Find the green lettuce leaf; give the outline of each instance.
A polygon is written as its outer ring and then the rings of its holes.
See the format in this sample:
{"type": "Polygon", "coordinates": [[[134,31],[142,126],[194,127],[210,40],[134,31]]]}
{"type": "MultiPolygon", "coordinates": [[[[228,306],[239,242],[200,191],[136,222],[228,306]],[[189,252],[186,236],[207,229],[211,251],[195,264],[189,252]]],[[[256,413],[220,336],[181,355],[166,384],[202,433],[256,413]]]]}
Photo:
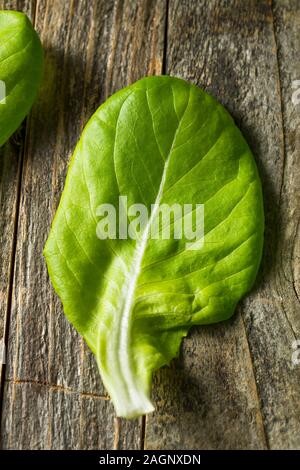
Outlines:
{"type": "Polygon", "coordinates": [[[19,12],[6,10],[8,11],[0,11],[0,146],[2,146],[19,126],[30,110],[36,96],[42,78],[43,58],[43,53],[41,44],[38,36],[26,15],[19,12]]]}
{"type": "MultiPolygon", "coordinates": [[[[132,418],[154,410],[151,400],[151,379],[154,370],[169,362],[178,352],[181,341],[192,325],[207,324],[229,318],[233,313],[237,303],[252,286],[260,263],[263,241],[264,218],[261,185],[254,159],[246,142],[227,111],[204,91],[180,79],[166,76],[145,78],[113,95],[95,113],[84,130],[71,162],[62,196],[44,252],[52,282],[62,301],[66,316],[83,336],[96,356],[103,381],[113,401],[118,416],[132,418]],[[204,204],[204,235],[202,243],[187,245],[188,238],[152,239],[150,228],[159,215],[161,204],[204,204]],[[114,239],[100,239],[95,235],[100,218],[96,207],[108,203],[120,208],[119,195],[128,197],[128,208],[132,203],[144,204],[149,210],[155,204],[149,220],[137,233],[137,239],[114,239]]],[[[173,229],[184,222],[183,216],[172,220],[173,229]]],[[[161,223],[161,234],[169,228],[161,223]]],[[[134,219],[127,214],[130,223],[134,219]]]]}

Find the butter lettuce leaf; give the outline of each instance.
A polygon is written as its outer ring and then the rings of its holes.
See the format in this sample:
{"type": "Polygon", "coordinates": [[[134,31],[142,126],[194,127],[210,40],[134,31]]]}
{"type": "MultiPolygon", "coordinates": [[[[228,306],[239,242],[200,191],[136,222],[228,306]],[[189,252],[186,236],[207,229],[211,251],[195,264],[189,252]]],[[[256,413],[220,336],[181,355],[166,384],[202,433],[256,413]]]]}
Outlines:
{"type": "Polygon", "coordinates": [[[27,16],[23,13],[9,10],[1,10],[0,13],[0,146],[2,146],[19,126],[30,110],[36,97],[42,76],[43,64],[43,51],[39,38],[27,16]]]}
{"type": "MultiPolygon", "coordinates": [[[[145,78],[113,95],[94,114],[85,128],[76,148],[69,168],[63,193],[44,251],[51,280],[62,301],[66,316],[86,340],[96,357],[102,379],[112,399],[118,416],[132,418],[154,410],[151,400],[151,382],[153,371],[166,364],[177,355],[181,341],[192,325],[207,324],[227,319],[233,314],[237,303],[253,285],[260,262],[263,243],[264,217],[261,185],[253,155],[241,133],[228,113],[216,100],[197,87],[183,80],[167,76],[145,78]],[[151,239],[151,227],[162,205],[204,204],[204,236],[201,243],[189,245],[186,238],[151,239]],[[102,203],[120,207],[119,196],[126,196],[128,204],[144,204],[151,216],[138,233],[137,239],[98,239],[96,233],[99,217],[97,209],[102,203]]],[[[172,226],[184,223],[183,217],[173,215],[172,226]]],[[[169,227],[161,224],[161,233],[169,227]]]]}

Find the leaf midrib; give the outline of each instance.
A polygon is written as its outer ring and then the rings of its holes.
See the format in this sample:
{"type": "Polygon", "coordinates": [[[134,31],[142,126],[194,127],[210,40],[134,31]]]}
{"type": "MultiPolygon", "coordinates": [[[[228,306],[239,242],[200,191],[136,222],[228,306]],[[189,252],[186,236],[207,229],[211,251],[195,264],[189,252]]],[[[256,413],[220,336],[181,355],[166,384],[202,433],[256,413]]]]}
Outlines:
{"type": "MultiPolygon", "coordinates": [[[[128,278],[128,289],[126,289],[126,297],[124,305],[124,309],[122,309],[120,325],[119,356],[119,361],[121,365],[120,371],[122,375],[123,381],[127,386],[129,394],[135,393],[136,386],[135,379],[132,372],[129,347],[130,343],[131,317],[133,312],[134,298],[138,279],[141,272],[142,261],[146,250],[149,233],[153,221],[156,216],[162,197],[168,169],[175,142],[187,109],[189,104],[192,88],[190,88],[187,104],[175,131],[172,143],[165,162],[160,185],[150,218],[145,228],[140,244],[135,250],[136,256],[133,257],[132,268],[128,271],[132,273],[128,278]]],[[[153,126],[154,129],[154,124],[151,110],[148,102],[148,104],[153,126]]],[[[139,397],[137,396],[131,398],[136,401],[139,397]]],[[[154,133],[156,141],[157,139],[154,133]]]]}

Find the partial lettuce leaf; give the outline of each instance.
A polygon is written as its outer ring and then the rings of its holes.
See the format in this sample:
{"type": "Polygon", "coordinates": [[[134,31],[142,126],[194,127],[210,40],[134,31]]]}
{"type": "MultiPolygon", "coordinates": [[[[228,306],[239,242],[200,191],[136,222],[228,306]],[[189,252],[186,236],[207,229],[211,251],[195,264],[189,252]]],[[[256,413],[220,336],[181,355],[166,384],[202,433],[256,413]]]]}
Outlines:
{"type": "Polygon", "coordinates": [[[0,12],[0,87],[1,92],[0,101],[0,146],[2,146],[19,126],[29,111],[36,97],[39,85],[42,77],[43,61],[43,53],[41,44],[38,36],[26,15],[15,11],[6,10],[0,12]]]}
{"type": "Polygon", "coordinates": [[[166,76],[145,78],[113,95],[96,112],[87,125],[77,146],[68,171],[65,187],[44,252],[52,282],[63,303],[66,316],[84,337],[96,356],[103,381],[114,403],[118,416],[132,418],[154,410],[150,397],[152,372],[170,361],[178,352],[181,341],[192,325],[207,324],[226,319],[232,315],[238,301],[252,286],[260,263],[263,241],[264,220],[261,185],[254,159],[246,142],[227,111],[204,91],[180,79],[166,76]],[[118,207],[118,195],[128,195],[128,204],[143,203],[150,209],[150,204],[205,204],[205,228],[204,245],[198,250],[187,249],[185,240],[154,240],[148,238],[149,224],[145,227],[138,240],[99,240],[96,236],[97,217],[96,210],[100,204],[110,203],[118,207]]]}

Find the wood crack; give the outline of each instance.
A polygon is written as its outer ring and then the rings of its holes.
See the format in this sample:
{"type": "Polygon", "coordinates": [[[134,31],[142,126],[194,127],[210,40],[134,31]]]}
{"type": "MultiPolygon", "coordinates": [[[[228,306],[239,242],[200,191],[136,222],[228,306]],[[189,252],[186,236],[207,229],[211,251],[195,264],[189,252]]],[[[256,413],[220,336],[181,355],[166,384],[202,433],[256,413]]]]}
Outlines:
{"type": "Polygon", "coordinates": [[[27,379],[6,379],[5,382],[14,385],[30,385],[49,388],[50,391],[77,394],[84,398],[92,398],[106,400],[110,400],[110,397],[107,395],[100,395],[92,392],[82,391],[77,390],[70,387],[66,387],[62,385],[48,383],[47,381],[43,381],[27,379]]]}

